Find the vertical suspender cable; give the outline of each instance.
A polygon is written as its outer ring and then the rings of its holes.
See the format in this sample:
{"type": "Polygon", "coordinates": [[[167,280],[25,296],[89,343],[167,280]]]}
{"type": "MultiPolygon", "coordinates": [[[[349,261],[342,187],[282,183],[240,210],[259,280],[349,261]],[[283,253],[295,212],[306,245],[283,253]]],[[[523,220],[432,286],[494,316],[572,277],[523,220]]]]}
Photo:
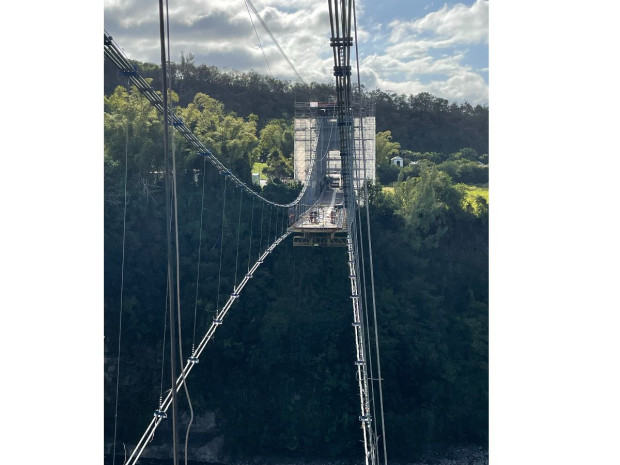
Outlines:
{"type": "MultiPolygon", "coordinates": [[[[371,346],[370,329],[368,313],[367,290],[365,268],[366,267],[365,263],[362,228],[361,208],[357,208],[358,232],[361,263],[361,286],[363,293],[363,310],[365,321],[365,326],[367,341],[367,356],[369,364],[369,368],[371,381],[370,386],[370,394],[372,413],[373,418],[376,418],[374,386],[374,373],[373,360],[371,346]]],[[[374,439],[376,447],[377,435],[377,428],[375,428],[375,437],[374,439]]]]}
{"type": "MultiPolygon", "coordinates": [[[[181,316],[180,289],[180,262],[179,245],[178,222],[178,209],[176,157],[174,135],[174,131],[171,131],[172,174],[173,188],[173,202],[174,222],[175,236],[174,241],[175,247],[176,281],[177,317],[177,322],[178,326],[177,330],[179,347],[179,358],[181,366],[183,365],[182,337],[181,316]]],[[[170,58],[169,33],[168,6],[168,0],[166,0],[166,19],[167,29],[168,51],[168,63],[171,63],[170,58]]],[[[172,110],[172,94],[167,87],[166,91],[170,93],[170,107],[172,110]]],[[[170,77],[168,83],[172,83],[171,74],[171,68],[169,68],[170,77]]]]}
{"type": "Polygon", "coordinates": [[[130,82],[128,77],[127,88],[127,101],[128,99],[126,122],[125,170],[124,175],[124,197],[123,220],[122,249],[121,272],[120,304],[119,319],[118,352],[116,380],[115,410],[114,417],[113,457],[112,458],[113,465],[115,464],[117,429],[118,407],[118,395],[119,389],[120,367],[121,342],[124,284],[125,245],[126,235],[126,222],[127,200],[128,147],[129,143],[129,121],[130,87],[130,82]]]}
{"type": "Polygon", "coordinates": [[[270,205],[269,214],[269,224],[267,238],[267,242],[266,247],[270,242],[271,227],[272,219],[272,205],[270,205]]]}
{"type": "MultiPolygon", "coordinates": [[[[376,298],[374,282],[374,272],[369,210],[369,202],[367,184],[368,183],[364,182],[364,193],[367,222],[367,236],[369,253],[371,288],[375,338],[375,345],[377,364],[377,371],[380,402],[381,424],[382,428],[384,461],[385,465],[387,465],[387,457],[386,436],[383,404],[382,381],[379,346],[378,341],[377,316],[376,309],[376,298]]],[[[356,53],[358,91],[362,99],[359,67],[359,59],[357,42],[357,27],[355,9],[353,7],[356,53]]],[[[364,152],[364,137],[362,120],[360,126],[362,145],[362,155],[364,174],[364,178],[366,178],[366,162],[364,152]]],[[[353,0],[354,5],[356,0],[353,0]]]]}
{"type": "MultiPolygon", "coordinates": [[[[177,307],[178,341],[180,366],[183,366],[182,331],[180,292],[180,269],[178,223],[178,211],[177,192],[176,173],[177,175],[176,164],[174,133],[172,130],[172,161],[173,183],[174,222],[175,228],[176,275],[177,307]]],[[[184,461],[186,465],[188,460],[188,442],[189,432],[194,418],[192,405],[187,385],[188,384],[184,383],[184,388],[190,411],[190,419],[186,431],[184,453],[184,461]]],[[[166,19],[168,50],[168,63],[171,63],[170,57],[169,28],[168,0],[166,0],[166,19]]],[[[169,67],[170,77],[169,83],[172,84],[171,67],[169,67]]],[[[172,104],[172,95],[169,96],[172,104]]]]}
{"type": "Polygon", "coordinates": [[[168,292],[168,288],[166,285],[166,298],[165,302],[164,323],[163,337],[162,348],[162,356],[161,373],[160,384],[159,407],[160,411],[162,407],[163,397],[163,385],[164,375],[165,355],[166,337],[167,323],[166,319],[168,318],[168,295],[167,290],[168,292]]]}
{"type": "Polygon", "coordinates": [[[234,290],[236,292],[237,283],[238,267],[239,250],[240,236],[240,228],[241,218],[242,204],[243,190],[241,189],[238,191],[240,192],[239,211],[238,219],[237,240],[237,245],[236,254],[235,267],[234,290]]]}
{"type": "Polygon", "coordinates": [[[265,202],[263,201],[261,213],[261,219],[260,238],[259,242],[258,255],[260,259],[260,257],[262,246],[263,228],[263,224],[264,212],[265,202]]]}
{"type": "Polygon", "coordinates": [[[218,287],[216,307],[216,313],[219,312],[220,291],[221,285],[221,275],[222,263],[223,241],[224,230],[225,218],[226,192],[227,184],[227,177],[225,177],[224,180],[223,200],[222,217],[222,221],[220,241],[220,255],[219,260],[218,283],[218,287]]]}
{"type": "Polygon", "coordinates": [[[162,87],[164,132],[163,136],[164,142],[165,163],[166,169],[165,183],[166,189],[165,199],[166,201],[167,229],[168,285],[170,312],[170,323],[171,377],[172,425],[173,445],[173,465],[178,465],[178,439],[177,424],[178,408],[176,396],[176,329],[174,315],[175,301],[174,297],[172,263],[173,259],[172,254],[172,237],[169,218],[170,218],[170,197],[171,193],[170,178],[171,173],[168,146],[168,102],[166,63],[166,50],[164,28],[164,23],[163,0],[159,0],[160,38],[162,70],[162,87]]]}
{"type": "MultiPolygon", "coordinates": [[[[174,132],[172,130],[172,153],[173,175],[174,218],[175,222],[175,238],[176,264],[177,306],[178,334],[179,354],[180,366],[183,366],[182,331],[180,294],[180,269],[178,223],[178,211],[177,192],[176,173],[177,175],[176,164],[174,132]]],[[[188,459],[188,439],[190,430],[193,422],[194,416],[193,407],[187,385],[187,382],[183,384],[190,411],[190,419],[186,431],[184,453],[184,463],[187,465],[188,459]]],[[[171,64],[169,37],[170,39],[169,26],[168,0],[166,0],[166,19],[168,47],[168,63],[171,64]]],[[[169,70],[170,74],[170,84],[172,84],[172,71],[170,66],[169,70]]],[[[172,108],[172,91],[170,97],[172,108]]]]}
{"type": "Polygon", "coordinates": [[[203,225],[204,201],[205,184],[206,172],[206,158],[203,157],[203,171],[201,204],[200,225],[199,236],[197,268],[196,287],[195,295],[194,318],[193,330],[192,347],[192,355],[193,355],[195,347],[196,324],[197,316],[197,308],[198,294],[200,274],[201,256],[202,233],[203,225]]]}
{"type": "Polygon", "coordinates": [[[248,256],[248,268],[247,270],[249,274],[250,268],[251,258],[251,254],[253,226],[254,206],[255,200],[255,196],[252,196],[252,203],[250,227],[249,247],[248,256]]]}
{"type": "Polygon", "coordinates": [[[363,437],[366,464],[376,465],[376,443],[371,422],[371,405],[369,397],[368,369],[364,337],[362,312],[360,308],[363,297],[361,293],[362,284],[360,276],[358,222],[356,216],[357,207],[355,186],[354,139],[351,110],[350,48],[352,44],[352,13],[353,5],[350,0],[336,0],[329,2],[330,21],[332,36],[331,42],[334,56],[334,74],[336,78],[338,121],[340,137],[341,175],[346,207],[350,271],[356,344],[358,379],[363,437]]]}

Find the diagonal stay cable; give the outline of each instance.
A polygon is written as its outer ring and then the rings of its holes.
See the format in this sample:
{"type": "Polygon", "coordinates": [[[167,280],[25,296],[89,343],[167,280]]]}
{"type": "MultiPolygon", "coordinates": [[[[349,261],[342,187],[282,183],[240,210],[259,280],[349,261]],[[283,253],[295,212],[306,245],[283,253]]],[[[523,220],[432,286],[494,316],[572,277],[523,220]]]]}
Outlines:
{"type": "Polygon", "coordinates": [[[252,0],[246,0],[246,4],[250,7],[260,22],[263,27],[270,37],[275,45],[292,69],[297,76],[301,83],[305,84],[305,82],[290,60],[282,49],[269,28],[256,9],[251,1],[252,0]]]}
{"type": "Polygon", "coordinates": [[[247,11],[255,33],[258,43],[263,55],[264,59],[269,71],[270,74],[273,78],[273,74],[270,67],[263,47],[259,37],[258,33],[251,15],[247,0],[245,2],[247,11]]]}

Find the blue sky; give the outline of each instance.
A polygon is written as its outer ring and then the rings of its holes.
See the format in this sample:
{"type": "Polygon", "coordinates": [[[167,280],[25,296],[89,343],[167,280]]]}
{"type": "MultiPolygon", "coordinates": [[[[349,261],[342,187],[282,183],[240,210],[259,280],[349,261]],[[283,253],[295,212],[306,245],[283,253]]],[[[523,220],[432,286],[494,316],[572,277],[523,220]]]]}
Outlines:
{"type": "MultiPolygon", "coordinates": [[[[357,10],[361,81],[367,88],[412,95],[424,91],[459,103],[488,104],[488,0],[468,0],[460,2],[448,2],[393,0],[357,0],[357,10]]],[[[244,0],[184,0],[170,3],[170,35],[172,60],[178,60],[181,52],[194,54],[196,64],[214,65],[220,68],[239,71],[253,70],[287,80],[296,80],[295,74],[252,14],[258,37],[253,28],[244,0]],[[258,44],[258,38],[263,46],[265,57],[258,44]]],[[[254,0],[253,4],[305,81],[331,82],[332,54],[329,45],[329,21],[327,1],[289,0],[254,0]]],[[[147,0],[104,0],[104,26],[131,58],[159,63],[158,3],[147,0]]]]}

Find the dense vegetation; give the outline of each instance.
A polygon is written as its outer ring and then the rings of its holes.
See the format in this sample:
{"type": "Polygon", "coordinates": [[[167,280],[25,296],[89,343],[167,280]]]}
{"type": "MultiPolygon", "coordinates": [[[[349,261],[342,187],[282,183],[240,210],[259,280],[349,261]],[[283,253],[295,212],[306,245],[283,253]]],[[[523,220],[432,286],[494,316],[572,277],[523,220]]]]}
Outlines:
{"type": "MultiPolygon", "coordinates": [[[[481,154],[488,153],[488,108],[480,105],[473,107],[468,103],[456,104],[426,93],[408,96],[374,89],[366,95],[376,103],[377,132],[391,131],[393,135],[406,149],[424,153],[434,151],[449,153],[455,152],[469,146],[481,154]]],[[[184,106],[190,103],[197,93],[204,92],[213,98],[224,103],[227,109],[245,117],[254,114],[259,116],[258,127],[262,128],[270,119],[289,118],[294,116],[295,102],[326,101],[335,94],[331,85],[313,83],[309,85],[285,82],[253,72],[245,73],[225,73],[212,66],[194,65],[191,56],[182,58],[179,64],[172,63],[173,77],[172,87],[179,95],[179,103],[184,106]]],[[[112,64],[105,62],[105,94],[110,95],[118,85],[126,84],[112,64]]],[[[155,64],[141,63],[139,69],[142,75],[153,79],[153,87],[161,89],[160,68],[155,64]]]]}
{"type": "MultiPolygon", "coordinates": [[[[411,460],[432,445],[468,443],[486,445],[488,430],[488,205],[483,192],[487,179],[486,109],[443,104],[441,99],[425,95],[401,99],[377,92],[377,149],[379,180],[394,187],[388,192],[378,183],[370,188],[370,204],[389,455],[397,461],[411,460]],[[388,165],[395,153],[413,163],[399,170],[388,165]],[[392,104],[402,117],[393,120],[392,104]]],[[[310,459],[329,458],[359,461],[361,453],[349,283],[345,249],[294,248],[288,238],[261,267],[227,317],[190,377],[189,387],[195,412],[214,411],[228,454],[237,458],[286,456],[310,459]]],[[[125,131],[129,127],[127,229],[123,306],[123,340],[118,435],[121,441],[133,444],[142,433],[158,400],[161,380],[165,301],[165,226],[161,116],[136,92],[114,87],[118,79],[108,69],[105,102],[105,258],[106,440],[111,440],[114,412],[114,390],[120,297],[125,131]]],[[[293,86],[253,74],[235,76],[183,60],[179,68],[184,78],[176,88],[177,113],[223,162],[249,183],[252,162],[266,161],[271,182],[263,194],[280,201],[294,198],[300,186],[280,182],[290,174],[292,143],[291,119],[295,101],[329,97],[330,86],[293,86]]],[[[238,218],[242,217],[239,270],[246,271],[249,249],[254,260],[260,245],[256,228],[250,245],[248,218],[261,213],[238,189],[233,189],[182,141],[177,140],[181,300],[185,357],[191,352],[195,310],[197,341],[210,322],[220,293],[227,295],[234,284],[238,218]],[[205,201],[199,289],[196,285],[203,176],[205,201]],[[222,275],[218,275],[222,243],[222,275]]],[[[202,445],[208,438],[194,433],[189,444],[202,445]]],[[[169,383],[168,367],[164,365],[164,391],[169,383]]],[[[152,77],[157,78],[157,68],[151,65],[152,77]]]]}

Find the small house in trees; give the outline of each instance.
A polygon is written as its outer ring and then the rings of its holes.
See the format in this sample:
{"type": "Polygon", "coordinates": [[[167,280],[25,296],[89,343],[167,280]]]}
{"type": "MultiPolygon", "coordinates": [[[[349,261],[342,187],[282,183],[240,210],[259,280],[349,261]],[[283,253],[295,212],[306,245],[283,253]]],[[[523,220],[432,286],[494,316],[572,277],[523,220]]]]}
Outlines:
{"type": "Polygon", "coordinates": [[[391,164],[395,165],[402,168],[403,166],[403,158],[399,156],[395,156],[391,158],[391,164]]]}

